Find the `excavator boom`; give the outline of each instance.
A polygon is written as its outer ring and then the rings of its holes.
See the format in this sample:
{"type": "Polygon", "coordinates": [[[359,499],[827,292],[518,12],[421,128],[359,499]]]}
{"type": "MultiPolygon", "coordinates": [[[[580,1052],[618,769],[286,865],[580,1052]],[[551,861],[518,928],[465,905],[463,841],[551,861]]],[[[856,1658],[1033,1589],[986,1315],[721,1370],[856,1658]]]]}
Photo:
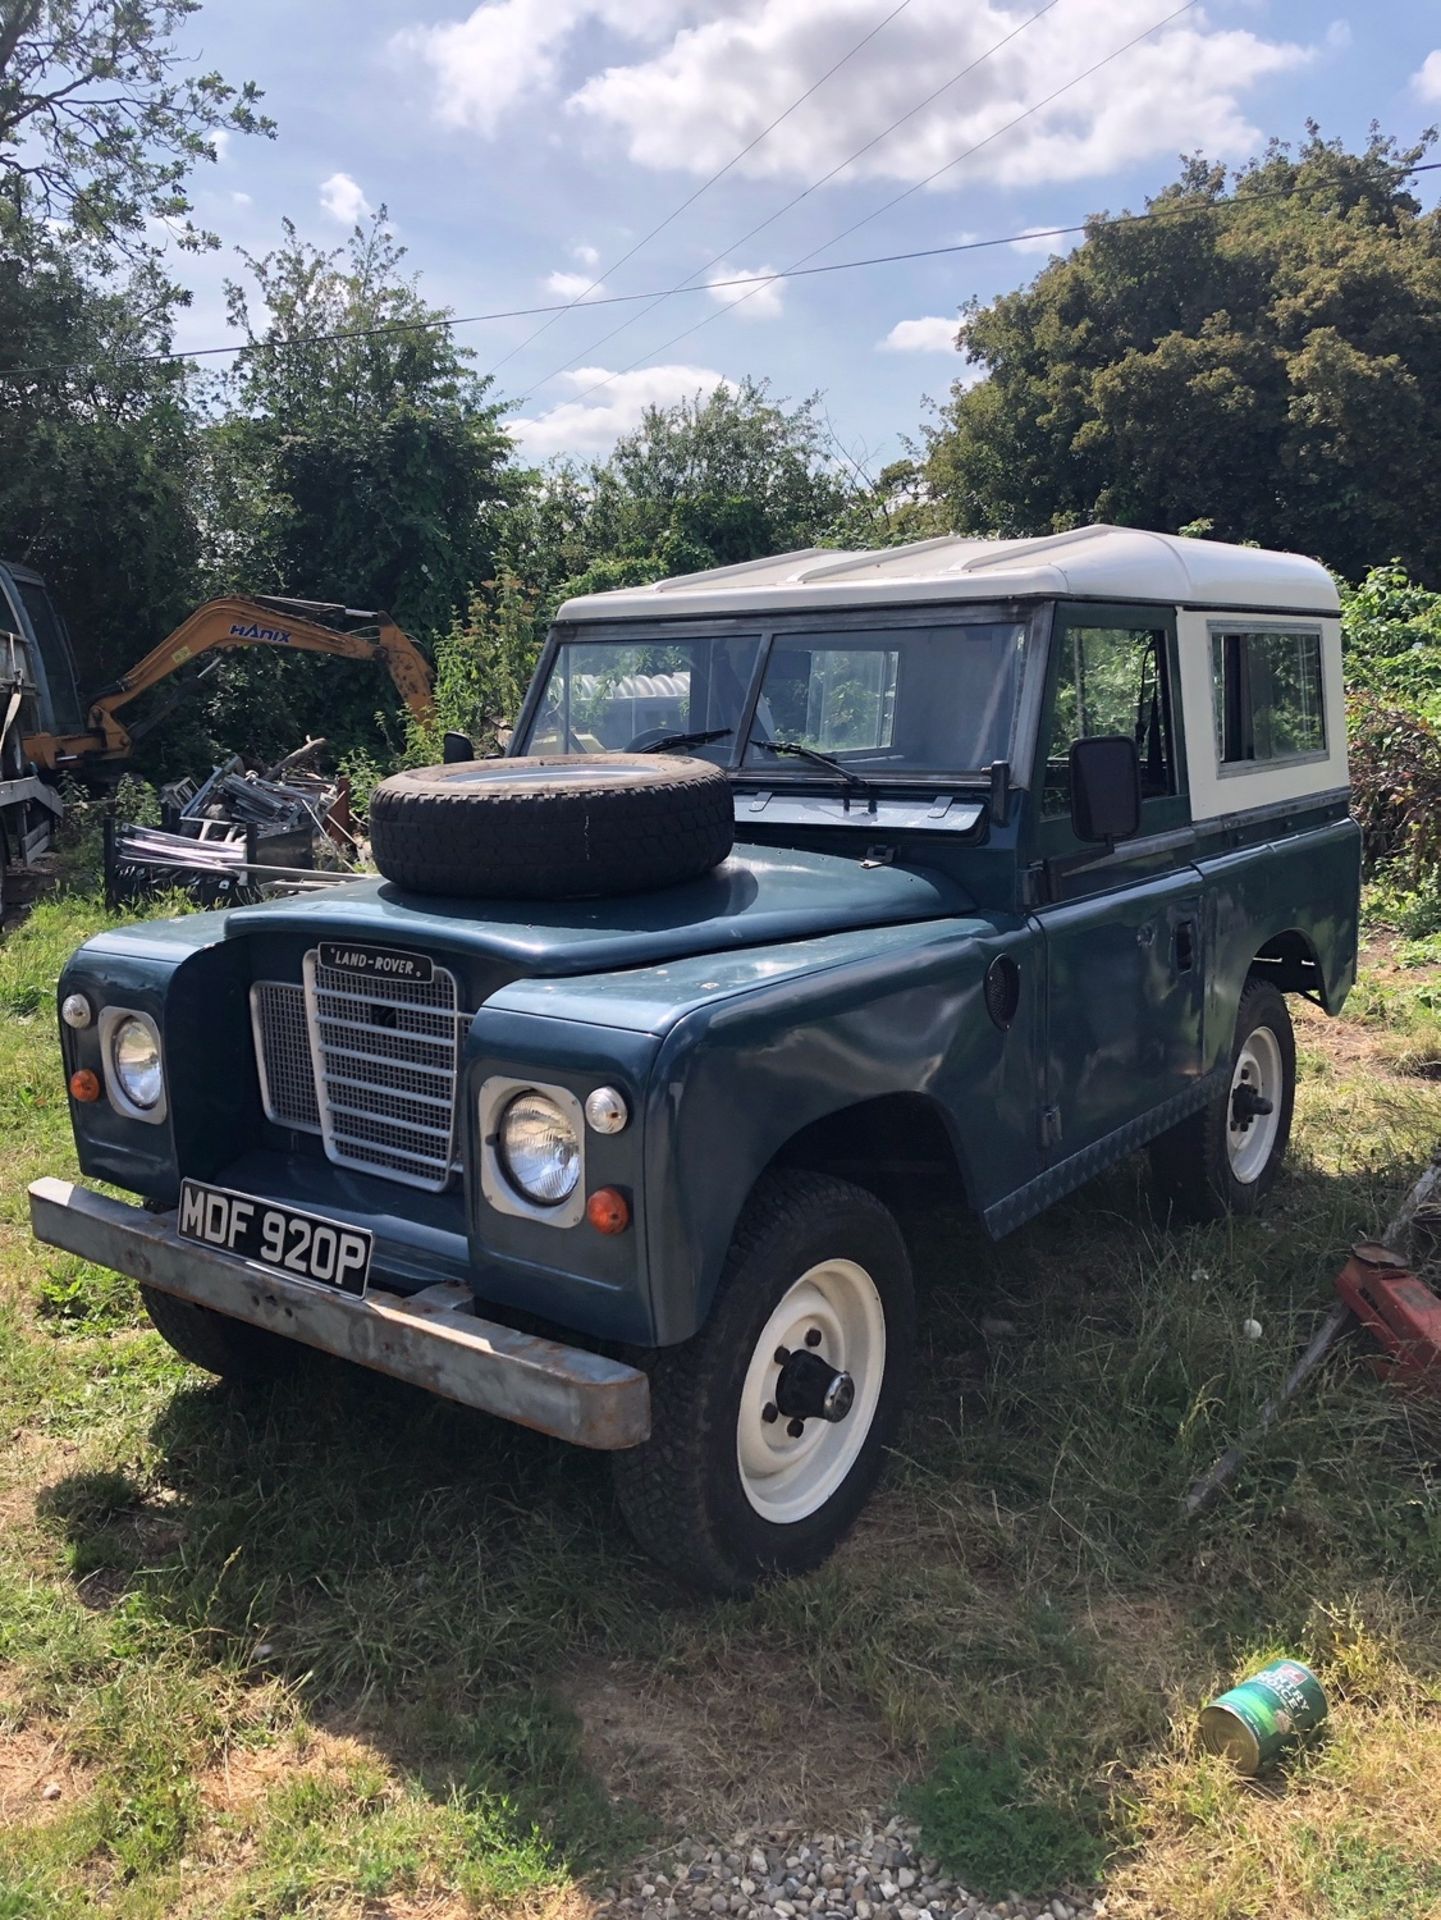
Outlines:
{"type": "Polygon", "coordinates": [[[383,664],[410,712],[423,723],[434,718],[433,680],[430,668],[413,640],[383,612],[365,612],[327,604],[268,597],[229,596],[210,600],[191,614],[161,643],[89,704],[86,730],[75,735],[35,734],[25,741],[25,753],[37,766],[51,771],[86,761],[117,761],[130,757],[134,740],[118,716],[118,709],[202,655],[230,649],[265,646],[383,664]],[[372,631],[362,632],[325,624],[315,614],[365,623],[372,631]]]}

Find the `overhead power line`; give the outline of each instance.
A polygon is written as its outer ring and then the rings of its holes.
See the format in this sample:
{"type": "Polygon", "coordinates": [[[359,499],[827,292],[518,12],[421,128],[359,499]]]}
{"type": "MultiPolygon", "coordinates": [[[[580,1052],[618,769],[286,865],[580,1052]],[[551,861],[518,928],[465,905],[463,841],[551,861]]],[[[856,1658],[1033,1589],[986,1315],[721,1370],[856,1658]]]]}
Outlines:
{"type": "MultiPolygon", "coordinates": [[[[696,269],[676,291],[684,291],[808,197],[828,183],[982,65],[1058,4],[1060,0],[1048,0],[1038,9],[846,157],[696,269]]],[[[532,384],[517,404],[523,406],[552,379],[587,360],[624,331],[671,298],[672,292],[662,292],[639,314],[633,315],[532,384]]],[[[724,282],[705,282],[707,291],[724,282]]]]}
{"type": "Polygon", "coordinates": [[[589,300],[606,279],[617,272],[733,169],[911,4],[913,0],[900,0],[885,16],[731,158],[710,176],[617,260],[599,272],[591,283],[567,305],[554,313],[492,365],[485,377],[489,378],[546,332],[564,313],[589,300]]]}
{"type": "MultiPolygon", "coordinates": [[[[1033,240],[1063,237],[1164,220],[1207,217],[1243,209],[1261,201],[1295,197],[1304,188],[1294,185],[1279,188],[1250,190],[1226,200],[1152,209],[1142,213],[1104,216],[1046,228],[1028,228],[1015,233],[810,266],[795,266],[771,273],[734,276],[699,288],[688,285],[606,297],[589,305],[618,304],[654,299],[658,293],[709,293],[713,287],[767,287],[789,278],[807,278],[988,250],[1033,240]]],[[[435,331],[569,310],[563,302],[544,305],[496,310],[467,316],[438,316],[432,319],[377,324],[373,327],[331,330],[282,340],[231,343],[200,348],[118,356],[104,361],[55,362],[0,369],[0,378],[18,379],[245,353],[279,352],[305,346],[435,331]]],[[[1441,169],[1440,161],[1391,169],[1396,180],[1441,169]]],[[[722,318],[728,308],[706,318],[722,318]]]]}
{"type": "MultiPolygon", "coordinates": [[[[779,280],[814,269],[807,266],[815,257],[891,210],[1087,80],[1198,4],[1198,0],[1182,0],[1182,4],[978,141],[804,255],[773,278],[779,280]]],[[[577,404],[735,309],[761,291],[758,286],[643,353],[633,361],[567,399],[567,404],[577,404]]]]}

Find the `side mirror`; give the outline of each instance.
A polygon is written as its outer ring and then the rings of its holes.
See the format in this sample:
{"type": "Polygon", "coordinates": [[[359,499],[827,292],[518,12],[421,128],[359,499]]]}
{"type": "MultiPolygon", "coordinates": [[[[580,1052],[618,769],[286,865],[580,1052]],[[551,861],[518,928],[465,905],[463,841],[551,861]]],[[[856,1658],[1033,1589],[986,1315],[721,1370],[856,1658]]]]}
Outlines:
{"type": "Polygon", "coordinates": [[[1109,845],[1136,835],[1141,820],[1141,786],[1139,756],[1135,742],[1127,736],[1091,736],[1073,742],[1069,756],[1072,826],[1080,841],[1109,845]]]}
{"type": "Polygon", "coordinates": [[[474,745],[470,738],[461,732],[448,730],[443,737],[443,764],[455,764],[472,761],[476,757],[474,745]]]}

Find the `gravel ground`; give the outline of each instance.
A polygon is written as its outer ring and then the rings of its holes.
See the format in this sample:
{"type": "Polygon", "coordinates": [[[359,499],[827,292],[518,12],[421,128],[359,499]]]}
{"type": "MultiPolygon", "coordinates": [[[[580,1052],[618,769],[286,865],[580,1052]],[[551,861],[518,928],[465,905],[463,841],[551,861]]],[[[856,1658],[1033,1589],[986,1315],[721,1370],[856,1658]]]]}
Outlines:
{"type": "Polygon", "coordinates": [[[856,1835],[807,1833],[782,1827],[736,1834],[728,1847],[683,1841],[601,1891],[598,1914],[644,1920],[697,1920],[704,1916],[742,1916],[757,1920],[1021,1920],[1105,1920],[1105,1901],[1067,1895],[1037,1900],[1013,1896],[986,1902],[941,1870],[936,1860],[919,1854],[919,1831],[898,1818],[882,1823],[868,1821],[856,1835]]]}

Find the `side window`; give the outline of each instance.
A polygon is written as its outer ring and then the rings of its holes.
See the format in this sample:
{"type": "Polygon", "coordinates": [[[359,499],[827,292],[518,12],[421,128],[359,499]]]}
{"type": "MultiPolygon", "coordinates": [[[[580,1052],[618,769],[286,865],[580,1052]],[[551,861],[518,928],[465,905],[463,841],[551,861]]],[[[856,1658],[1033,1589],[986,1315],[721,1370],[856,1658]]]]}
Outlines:
{"type": "Polygon", "coordinates": [[[1213,709],[1218,758],[1222,767],[1275,762],[1326,753],[1326,738],[1320,634],[1313,631],[1215,629],[1213,633],[1213,709]]]}
{"type": "Polygon", "coordinates": [[[1134,740],[1139,753],[1143,799],[1169,796],[1177,791],[1164,631],[1148,629],[1069,625],[1059,633],[1057,643],[1062,650],[1053,710],[1042,799],[1042,815],[1049,819],[1068,815],[1070,808],[1069,751],[1077,739],[1102,735],[1120,735],[1134,740]]]}

